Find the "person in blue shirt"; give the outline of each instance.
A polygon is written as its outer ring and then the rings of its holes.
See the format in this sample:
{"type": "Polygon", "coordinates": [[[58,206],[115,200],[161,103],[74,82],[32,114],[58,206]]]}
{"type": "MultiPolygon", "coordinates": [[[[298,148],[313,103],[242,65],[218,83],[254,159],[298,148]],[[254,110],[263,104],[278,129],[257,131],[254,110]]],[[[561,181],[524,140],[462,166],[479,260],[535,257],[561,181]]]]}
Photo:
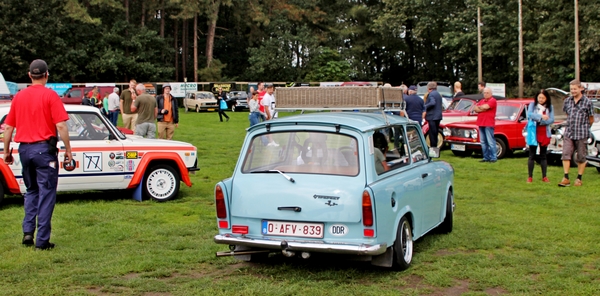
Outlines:
{"type": "Polygon", "coordinates": [[[405,111],[408,118],[421,124],[423,123],[423,119],[425,116],[425,105],[423,99],[416,95],[417,91],[417,87],[415,85],[411,85],[408,89],[408,96],[404,96],[405,106],[405,111]]]}

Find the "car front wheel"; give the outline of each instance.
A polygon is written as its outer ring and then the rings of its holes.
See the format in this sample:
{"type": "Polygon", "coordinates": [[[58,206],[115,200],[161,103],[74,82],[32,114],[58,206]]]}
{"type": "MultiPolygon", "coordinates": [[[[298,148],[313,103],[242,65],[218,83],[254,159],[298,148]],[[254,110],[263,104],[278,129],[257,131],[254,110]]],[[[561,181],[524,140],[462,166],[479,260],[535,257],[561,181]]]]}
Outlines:
{"type": "Polygon", "coordinates": [[[144,192],[147,197],[160,202],[167,201],[177,196],[180,185],[180,179],[179,175],[171,166],[162,164],[161,165],[157,165],[148,170],[143,183],[144,192]]]}
{"type": "Polygon", "coordinates": [[[397,232],[396,240],[393,247],[394,249],[394,258],[396,269],[401,270],[406,270],[410,265],[412,261],[413,251],[413,242],[412,229],[410,224],[406,216],[401,219],[397,232]]]}
{"type": "Polygon", "coordinates": [[[501,139],[496,137],[495,139],[497,151],[497,159],[500,159],[505,157],[509,152],[508,152],[506,143],[501,139]]]}
{"type": "MultiPolygon", "coordinates": [[[[444,145],[444,138],[442,132],[438,133],[438,141],[437,148],[442,149],[444,145]]],[[[431,147],[430,143],[429,134],[427,134],[426,137],[426,142],[429,147],[431,147]]]]}

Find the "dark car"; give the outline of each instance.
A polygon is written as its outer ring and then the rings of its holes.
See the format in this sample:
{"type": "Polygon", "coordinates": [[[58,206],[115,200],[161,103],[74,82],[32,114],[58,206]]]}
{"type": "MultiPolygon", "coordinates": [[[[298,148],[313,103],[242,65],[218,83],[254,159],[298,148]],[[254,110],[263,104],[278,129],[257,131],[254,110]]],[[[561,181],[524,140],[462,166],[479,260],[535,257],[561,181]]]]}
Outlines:
{"type": "MultiPolygon", "coordinates": [[[[450,104],[453,98],[453,92],[452,87],[450,82],[436,81],[437,85],[437,90],[444,99],[444,100],[443,104],[445,109],[449,104],[450,104]]],[[[427,93],[427,85],[430,81],[422,81],[417,84],[417,95],[422,98],[424,98],[425,93],[427,93]]]]}
{"type": "Polygon", "coordinates": [[[229,108],[233,111],[239,111],[241,110],[248,109],[248,102],[247,104],[248,97],[247,93],[243,91],[230,91],[227,95],[226,104],[227,102],[228,108],[229,108]]]}

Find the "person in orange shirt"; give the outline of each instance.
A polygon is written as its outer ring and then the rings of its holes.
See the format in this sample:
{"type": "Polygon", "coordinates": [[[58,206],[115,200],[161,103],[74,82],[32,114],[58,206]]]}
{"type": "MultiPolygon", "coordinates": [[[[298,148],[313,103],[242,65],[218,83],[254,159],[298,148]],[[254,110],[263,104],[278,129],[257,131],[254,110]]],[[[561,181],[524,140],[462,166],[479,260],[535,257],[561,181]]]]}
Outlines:
{"type": "Polygon", "coordinates": [[[170,94],[171,90],[171,87],[168,83],[163,85],[163,94],[159,95],[156,97],[158,109],[157,121],[158,129],[158,139],[164,139],[171,140],[173,136],[175,128],[178,127],[179,118],[178,113],[178,109],[177,100],[170,94]]]}

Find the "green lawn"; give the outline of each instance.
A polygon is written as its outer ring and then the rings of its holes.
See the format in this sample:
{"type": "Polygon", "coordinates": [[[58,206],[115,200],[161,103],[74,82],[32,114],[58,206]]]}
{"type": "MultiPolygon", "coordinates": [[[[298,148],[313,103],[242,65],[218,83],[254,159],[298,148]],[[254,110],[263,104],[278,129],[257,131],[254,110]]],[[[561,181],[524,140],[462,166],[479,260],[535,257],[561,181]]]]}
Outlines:
{"type": "MultiPolygon", "coordinates": [[[[175,139],[193,143],[198,149],[200,171],[192,176],[193,188],[183,185],[179,198],[165,203],[146,201],[139,203],[122,194],[106,193],[60,194],[54,215],[52,241],[58,245],[54,250],[40,252],[21,246],[22,198],[8,196],[0,207],[0,295],[311,295],[600,295],[600,194],[600,176],[594,168],[587,168],[581,188],[560,188],[556,185],[562,176],[562,169],[555,166],[549,168],[550,184],[542,183],[540,169],[536,167],[533,184],[526,184],[527,158],[523,152],[494,164],[480,164],[477,158],[457,158],[448,150],[443,151],[441,159],[449,162],[455,167],[455,196],[456,206],[454,230],[450,235],[429,235],[416,242],[413,265],[405,272],[396,272],[373,267],[363,262],[350,262],[336,257],[318,256],[305,260],[272,256],[264,263],[241,263],[230,257],[216,258],[214,252],[227,250],[227,246],[215,244],[211,239],[217,232],[214,214],[213,189],[216,182],[229,176],[235,165],[248,124],[247,113],[229,112],[230,122],[219,122],[217,113],[182,113],[180,127],[176,130],[175,139]]],[[[571,168],[573,180],[576,173],[571,168]]]]}

